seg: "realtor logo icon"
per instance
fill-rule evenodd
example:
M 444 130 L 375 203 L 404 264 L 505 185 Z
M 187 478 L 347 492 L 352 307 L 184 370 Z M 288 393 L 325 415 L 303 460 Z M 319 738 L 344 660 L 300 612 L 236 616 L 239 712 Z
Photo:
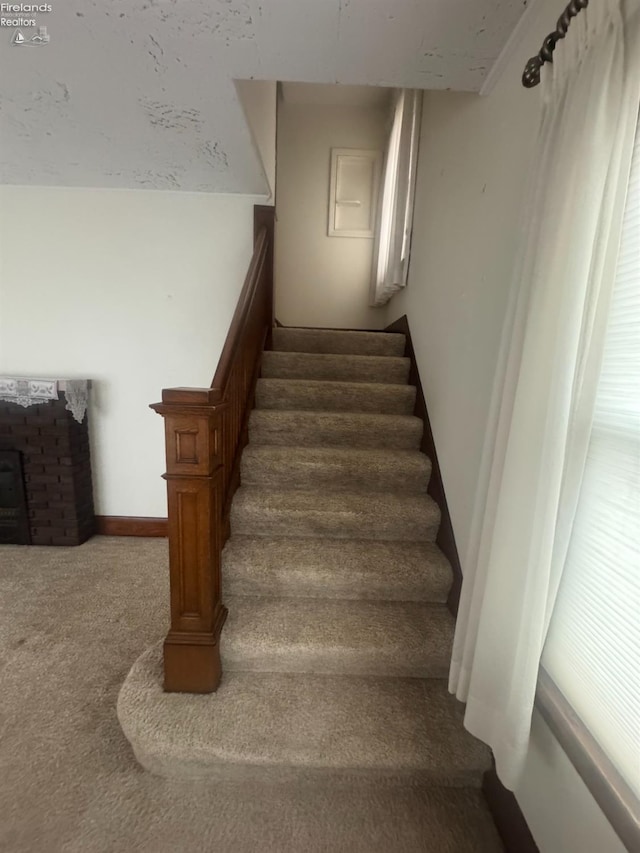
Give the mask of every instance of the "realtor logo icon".
M 38 27 L 38 33 L 31 37 L 25 37 L 21 30 L 16 30 L 11 40 L 12 44 L 19 46 L 24 46 L 29 45 L 36 46 L 50 43 L 50 37 L 45 26 Z

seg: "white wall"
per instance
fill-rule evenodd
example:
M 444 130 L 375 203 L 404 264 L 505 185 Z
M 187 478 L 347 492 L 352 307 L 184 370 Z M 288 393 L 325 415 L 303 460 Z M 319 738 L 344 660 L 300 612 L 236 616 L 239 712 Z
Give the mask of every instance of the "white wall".
M 253 204 L 261 198 L 134 190 L 2 187 L 0 191 L 0 374 L 88 378 L 95 382 L 90 414 L 96 512 L 104 515 L 165 516 L 163 419 L 147 406 L 160 400 L 162 388 L 180 385 L 209 386 L 252 253 Z
M 273 81 L 245 80 L 236 80 L 235 83 L 239 98 L 245 113 L 270 191 L 269 204 L 275 196 L 276 176 L 276 132 L 277 110 L 277 83 Z
M 408 288 L 390 301 L 387 316 L 390 321 L 406 313 L 410 324 L 460 554 L 465 554 L 490 396 L 518 231 L 518 216 L 538 112 L 538 94 L 521 88 L 516 70 L 509 68 L 501 88 L 488 98 L 462 93 L 425 92 L 412 250 Z
M 532 728 L 532 737 L 524 776 L 517 793 L 517 798 L 539 847 L 542 853 L 625 853 L 626 848 L 603 815 L 574 767 L 539 713 L 535 711 Z
M 280 101 L 278 117 L 278 153 L 276 246 L 275 259 L 276 281 L 275 298 L 277 319 L 285 325 L 345 328 L 382 328 L 385 324 L 385 312 L 368 306 L 373 240 L 363 238 L 327 237 L 331 147 L 384 150 L 387 113 L 382 107 L 292 103 Z
M 540 115 L 540 90 L 525 90 L 519 83 L 524 63 L 536 51 L 558 17 L 557 0 L 537 0 L 528 14 L 529 26 L 489 97 L 475 95 L 445 92 L 425 92 L 411 269 L 407 291 L 393 298 L 386 312 L 389 322 L 407 313 L 429 412 L 457 543 L 462 558 L 466 550 L 494 371 L 519 232 L 524 191 Z M 516 794 L 542 853 L 617 853 L 617 845 L 597 847 L 599 840 L 612 838 L 610 826 L 550 732 L 536 720 L 524 779 Z M 595 846 L 585 846 L 585 837 L 591 837 Z

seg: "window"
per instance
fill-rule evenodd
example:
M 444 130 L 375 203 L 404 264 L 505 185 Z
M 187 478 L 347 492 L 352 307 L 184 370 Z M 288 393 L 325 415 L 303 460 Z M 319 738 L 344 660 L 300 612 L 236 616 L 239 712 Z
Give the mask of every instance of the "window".
M 635 794 L 640 796 L 640 132 L 637 133 L 619 257 L 589 450 L 568 556 L 541 663 Z

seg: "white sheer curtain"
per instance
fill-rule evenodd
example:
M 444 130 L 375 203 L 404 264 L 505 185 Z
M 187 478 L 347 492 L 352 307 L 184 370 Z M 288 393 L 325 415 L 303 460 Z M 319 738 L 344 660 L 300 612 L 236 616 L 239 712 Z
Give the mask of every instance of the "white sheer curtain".
M 450 674 L 450 690 L 466 703 L 465 726 L 493 748 L 498 774 L 506 787 L 515 788 L 526 756 L 539 663 L 569 543 L 587 451 L 615 269 L 639 101 L 640 67 L 636 41 L 630 50 L 631 29 L 623 17 L 623 0 L 600 0 L 581 11 L 555 52 L 553 65 L 543 68 L 542 96 L 544 101 L 537 157 L 528 200 L 527 227 L 505 325 L 468 552 L 464 561 L 464 578 Z
M 377 231 L 374 247 L 372 270 L 371 305 L 378 306 L 385 304 L 395 292 L 406 286 L 407 280 L 414 200 L 421 113 L 422 93 L 418 90 L 405 89 L 394 92 L 392 121 L 385 161 Z
M 620 250 L 586 465 L 567 559 L 542 657 L 542 665 L 640 800 L 640 126 L 636 133 L 631 178 L 626 203 Z

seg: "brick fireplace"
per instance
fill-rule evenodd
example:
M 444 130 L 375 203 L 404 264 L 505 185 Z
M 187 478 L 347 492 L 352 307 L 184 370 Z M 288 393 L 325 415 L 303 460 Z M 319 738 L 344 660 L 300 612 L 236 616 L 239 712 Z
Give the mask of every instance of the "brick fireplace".
M 88 426 L 88 417 L 85 413 L 80 423 L 66 407 L 67 401 L 63 390 L 58 398 L 26 406 L 0 399 L 0 451 L 14 451 L 0 454 L 0 538 L 0 543 L 14 542 L 37 545 L 79 545 L 95 534 L 95 528 Z

